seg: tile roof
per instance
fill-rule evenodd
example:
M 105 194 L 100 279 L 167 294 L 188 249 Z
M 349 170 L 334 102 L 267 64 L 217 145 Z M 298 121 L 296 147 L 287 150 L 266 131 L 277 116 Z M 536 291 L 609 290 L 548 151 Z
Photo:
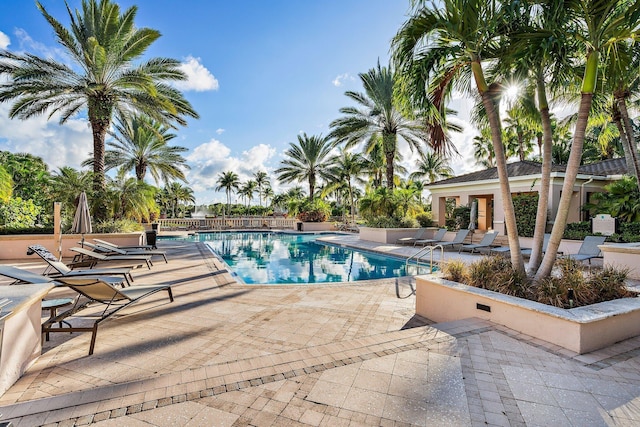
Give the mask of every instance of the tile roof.
M 579 172 L 582 174 L 604 176 L 613 175 L 620 175 L 627 172 L 626 164 L 623 158 L 611 159 L 592 164 L 581 166 Z M 426 187 L 437 185 L 463 183 L 498 179 L 497 167 L 491 168 L 458 176 L 430 183 Z M 541 174 L 541 163 L 530 161 L 521 161 L 507 164 L 507 172 L 510 177 L 537 175 Z M 552 172 L 564 172 L 567 165 L 552 165 Z

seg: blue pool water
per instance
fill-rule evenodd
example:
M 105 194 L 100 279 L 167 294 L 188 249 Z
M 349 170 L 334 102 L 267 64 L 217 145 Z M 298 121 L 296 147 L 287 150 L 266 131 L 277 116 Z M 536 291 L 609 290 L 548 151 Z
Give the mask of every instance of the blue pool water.
M 199 240 L 204 242 L 222 259 L 226 262 L 242 281 L 248 284 L 294 284 L 340 282 L 397 277 L 406 275 L 404 260 L 337 246 L 315 243 L 317 235 L 264 232 L 225 232 L 223 233 L 198 233 Z

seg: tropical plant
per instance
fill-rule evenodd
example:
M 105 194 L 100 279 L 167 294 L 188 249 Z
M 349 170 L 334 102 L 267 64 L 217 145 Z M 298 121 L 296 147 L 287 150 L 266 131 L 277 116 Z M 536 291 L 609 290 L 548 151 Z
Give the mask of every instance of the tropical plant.
M 53 173 L 51 178 L 52 186 L 52 198 L 56 201 L 61 202 L 62 223 L 64 228 L 71 225 L 77 204 L 78 197 L 82 191 L 86 192 L 91 203 L 95 202 L 91 194 L 92 182 L 92 173 L 88 171 L 80 171 L 70 167 L 60 167 L 58 171 Z
M 306 199 L 298 207 L 298 214 L 297 216 L 300 221 L 307 222 L 321 222 L 326 221 L 330 214 L 331 210 L 329 205 L 325 202 L 318 198 L 312 200 Z
M 598 81 L 597 77 L 602 54 L 617 47 L 621 41 L 633 39 L 637 36 L 637 28 L 640 21 L 640 2 L 621 0 L 585 0 L 566 3 L 573 14 L 574 22 L 569 33 L 571 38 L 582 44 L 585 67 L 580 90 L 580 102 L 576 124 L 559 203 L 547 250 L 534 279 L 538 282 L 550 275 L 556 258 L 556 254 L 564 231 L 572 198 L 572 193 L 581 161 L 587 123 Z
M 329 136 L 339 142 L 345 142 L 348 148 L 364 142 L 367 152 L 371 150 L 371 145 L 381 141 L 386 164 L 386 179 L 387 187 L 391 190 L 394 186 L 394 168 L 398 147 L 398 137 L 407 142 L 410 148 L 421 153 L 424 146 L 428 143 L 438 152 L 446 152 L 451 149 L 447 137 L 437 140 L 431 138 L 424 120 L 417 120 L 410 117 L 397 107 L 394 95 L 396 84 L 396 77 L 391 67 L 381 67 L 379 63 L 377 67 L 359 75 L 366 93 L 348 91 L 344 94 L 357 103 L 362 109 L 354 107 L 344 107 L 339 110 L 344 116 L 333 121 L 330 125 L 332 130 Z
M 195 204 L 195 198 L 192 189 L 177 182 L 173 182 L 165 187 L 167 191 L 172 207 L 173 216 L 175 219 L 178 215 L 180 205 L 188 204 Z
M 334 165 L 332 173 L 333 178 L 324 192 L 337 190 L 341 185 L 346 185 L 350 206 L 351 222 L 355 223 L 355 204 L 353 183 L 365 183 L 361 176 L 366 164 L 364 158 L 359 153 L 352 153 L 342 148 L 339 155 L 334 158 Z
M 260 206 L 262 206 L 262 203 L 265 191 L 268 188 L 270 188 L 271 184 L 267 173 L 263 171 L 258 171 L 254 173 L 254 179 L 257 186 Z
M 285 158 L 281 163 L 282 166 L 275 171 L 280 181 L 284 183 L 307 180 L 309 188 L 309 200 L 313 200 L 315 193 L 315 189 L 318 179 L 330 180 L 332 163 L 330 158 L 331 146 L 327 137 L 320 136 L 308 136 L 304 133 L 298 136 L 298 144 L 290 143 L 290 148 L 284 152 Z
M 114 219 L 124 219 L 135 220 L 139 222 L 149 222 L 151 218 L 158 213 L 158 208 L 155 202 L 155 197 L 157 188 L 138 180 L 134 178 L 128 178 L 122 173 L 117 176 L 114 180 L 110 180 L 107 189 L 107 199 L 110 203 L 111 214 L 110 217 Z
M 230 213 L 231 194 L 234 189 L 238 191 L 240 183 L 238 175 L 232 171 L 226 171 L 219 174 L 217 181 L 218 186 L 216 188 L 217 191 L 224 189 L 226 194 L 227 200 L 227 212 Z
M 38 218 L 42 210 L 39 206 L 35 205 L 32 200 L 24 200 L 19 197 L 13 197 L 6 202 L 0 202 L 0 226 L 11 229 L 30 228 L 35 226 Z
M 498 41 L 507 28 L 506 14 L 501 8 L 500 2 L 475 0 L 444 0 L 438 5 L 416 0 L 414 9 L 395 37 L 393 43 L 393 58 L 403 76 L 402 94 L 418 107 L 425 107 L 425 100 L 430 98 L 435 105 L 443 105 L 451 93 L 453 85 L 465 79 L 472 78 L 483 105 L 490 127 L 503 204 L 503 208 L 513 267 L 516 271 L 524 271 L 524 262 L 520 252 L 517 229 L 506 165 L 506 159 L 498 110 L 498 87 L 488 85 L 482 63 L 497 58 Z
M 256 192 L 257 185 L 256 181 L 250 180 L 249 180 L 245 183 L 244 183 L 238 191 L 238 195 L 239 194 L 245 197 L 247 201 L 247 206 L 250 206 L 255 190 Z
M 186 147 L 170 146 L 166 143 L 177 136 L 171 133 L 169 128 L 149 118 L 141 117 L 136 117 L 132 119 L 124 121 L 119 119 L 115 126 L 115 132 L 110 132 L 116 141 L 110 141 L 105 144 L 110 148 L 105 153 L 105 170 L 110 170 L 114 168 L 127 172 L 133 171 L 138 181 L 143 181 L 148 171 L 158 186 L 161 181 L 166 184 L 175 180 L 187 181 L 183 169 L 190 169 L 185 159 L 180 153 L 188 151 Z M 93 157 L 82 162 L 82 166 L 92 166 L 94 161 Z
M 13 180 L 10 173 L 0 164 L 0 202 L 7 202 L 12 195 L 13 189 Z
M 0 163 L 11 176 L 13 186 L 12 197 L 19 197 L 24 200 L 32 200 L 40 209 L 41 215 L 46 216 L 51 209 L 50 184 L 51 175 L 48 169 L 48 165 L 39 157 L 26 153 L 13 153 L 6 151 L 0 151 Z
M 454 173 L 448 162 L 448 159 L 441 156 L 434 152 L 428 152 L 422 154 L 416 165 L 418 169 L 409 175 L 410 180 L 426 179 L 429 184 L 440 179 L 452 177 Z
M 92 129 L 94 164 L 94 192 L 99 199 L 105 188 L 105 137 L 115 115 L 124 120 L 137 112 L 169 125 L 186 125 L 185 116 L 197 118 L 197 114 L 182 94 L 167 83 L 186 79 L 178 61 L 166 58 L 151 58 L 137 66 L 133 65 L 161 35 L 157 30 L 135 26 L 137 7 L 133 6 L 121 14 L 119 6 L 108 0 L 83 0 L 81 10 L 67 9 L 70 21 L 69 30 L 49 14 L 40 2 L 36 2 L 37 7 L 54 31 L 58 40 L 68 55 L 71 65 L 35 55 L 0 51 L 0 74 L 8 78 L 0 87 L 0 103 L 14 100 L 9 112 L 11 118 L 26 119 L 49 112 L 49 117 L 57 115 L 62 125 L 85 108 Z M 101 209 L 95 213 L 100 217 L 105 214 Z
M 604 187 L 606 193 L 593 193 L 591 202 L 583 207 L 593 214 L 608 214 L 624 222 L 640 222 L 640 191 L 638 191 L 635 177 L 629 177 L 627 176 Z

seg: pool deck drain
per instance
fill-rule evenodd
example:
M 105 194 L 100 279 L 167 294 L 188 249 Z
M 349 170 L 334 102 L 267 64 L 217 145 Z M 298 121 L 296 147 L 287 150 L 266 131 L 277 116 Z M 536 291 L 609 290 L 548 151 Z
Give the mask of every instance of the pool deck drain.
M 631 339 L 588 355 L 577 355 L 479 319 L 431 325 L 414 318 L 414 297 L 396 298 L 394 280 L 338 285 L 266 286 L 237 285 L 228 273 L 217 274 L 220 264 L 199 243 L 173 241 L 160 243 L 170 253 L 170 263 L 136 273 L 136 284 L 174 283 L 175 302 L 167 305 L 158 297 L 101 326 L 94 356 L 87 356 L 87 334 L 54 334 L 37 363 L 0 399 L 0 413 L 17 426 L 47 425 L 54 426 L 86 425 L 111 426 L 227 425 L 232 426 L 265 425 L 553 425 L 581 426 L 636 425 L 640 422 L 640 339 Z M 23 265 L 37 268 L 34 262 Z

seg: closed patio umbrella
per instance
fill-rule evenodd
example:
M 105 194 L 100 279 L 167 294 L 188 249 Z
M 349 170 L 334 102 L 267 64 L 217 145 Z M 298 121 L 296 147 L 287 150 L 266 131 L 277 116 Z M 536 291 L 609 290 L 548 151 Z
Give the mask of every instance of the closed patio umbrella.
M 470 213 L 469 231 L 470 230 L 475 230 L 477 226 L 476 220 L 477 218 L 478 204 L 477 199 L 473 199 L 471 206 Z
M 71 230 L 72 233 L 77 233 L 82 235 L 81 246 L 83 246 L 84 238 L 84 234 L 88 233 L 92 233 L 92 228 L 91 219 L 86 193 L 83 191 L 80 195 Z

